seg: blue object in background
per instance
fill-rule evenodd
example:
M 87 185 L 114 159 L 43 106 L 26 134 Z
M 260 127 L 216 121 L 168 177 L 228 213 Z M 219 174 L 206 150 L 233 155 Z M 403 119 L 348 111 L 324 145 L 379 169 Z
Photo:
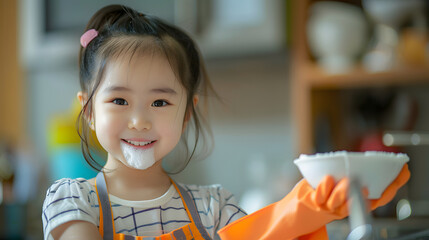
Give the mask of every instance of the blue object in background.
M 65 144 L 58 146 L 52 150 L 51 155 L 50 174 L 51 180 L 57 180 L 63 178 L 82 178 L 89 179 L 95 177 L 97 172 L 88 165 L 84 158 L 79 144 Z

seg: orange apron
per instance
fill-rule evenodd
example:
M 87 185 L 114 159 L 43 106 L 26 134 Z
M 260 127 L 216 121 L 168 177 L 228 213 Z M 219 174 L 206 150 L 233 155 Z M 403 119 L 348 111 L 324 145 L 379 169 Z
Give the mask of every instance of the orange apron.
M 191 223 L 188 224 L 171 232 L 155 237 L 134 236 L 126 235 L 121 233 L 119 234 L 115 232 L 113 217 L 110 201 L 108 195 L 107 186 L 104 175 L 101 171 L 97 175 L 95 185 L 97 195 L 99 203 L 100 217 L 99 231 L 104 240 L 162 240 L 209 240 L 211 239 L 201 221 L 195 204 L 188 192 L 180 186 L 171 181 L 174 186 L 181 197 L 184 206 L 186 210 Z

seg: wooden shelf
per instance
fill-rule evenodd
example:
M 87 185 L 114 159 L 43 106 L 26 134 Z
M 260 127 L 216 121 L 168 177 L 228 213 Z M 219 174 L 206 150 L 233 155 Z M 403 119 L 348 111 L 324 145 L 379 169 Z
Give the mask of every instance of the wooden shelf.
M 390 70 L 391 71 L 373 73 L 366 71 L 362 66 L 357 66 L 345 74 L 330 74 L 325 72 L 321 67 L 314 63 L 309 64 L 304 66 L 304 76 L 303 81 L 308 81 L 309 87 L 319 89 L 329 89 L 365 87 L 374 87 L 378 86 L 382 87 L 387 86 L 395 86 L 424 83 L 429 83 L 429 67 L 402 67 Z

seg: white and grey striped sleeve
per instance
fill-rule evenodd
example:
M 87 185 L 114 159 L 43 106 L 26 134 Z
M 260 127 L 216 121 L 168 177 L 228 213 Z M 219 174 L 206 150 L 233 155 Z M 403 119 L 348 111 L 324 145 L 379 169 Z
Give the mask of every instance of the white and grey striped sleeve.
M 220 211 L 219 222 L 216 229 L 216 232 L 225 226 L 247 215 L 245 211 L 240 208 L 233 194 L 226 190 L 222 188 L 218 188 L 219 200 L 219 205 Z
M 70 221 L 77 220 L 87 221 L 92 223 L 97 226 L 99 217 L 98 204 L 96 193 L 90 184 L 84 179 L 73 179 L 65 178 L 55 182 L 47 191 L 42 210 L 42 216 L 44 236 L 44 240 L 51 239 L 50 234 L 52 230 L 61 225 Z

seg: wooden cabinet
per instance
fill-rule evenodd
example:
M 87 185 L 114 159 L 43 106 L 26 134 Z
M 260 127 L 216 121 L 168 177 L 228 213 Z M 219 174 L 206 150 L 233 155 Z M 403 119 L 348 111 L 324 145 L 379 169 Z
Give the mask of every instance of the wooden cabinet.
M 18 1 L 12 0 L 0 1 L 0 29 L 2 33 L 0 40 L 0 102 L 0 139 L 9 144 L 15 144 L 23 140 L 25 136 L 25 112 L 24 105 L 26 97 L 25 94 L 25 84 L 23 80 L 23 74 L 19 63 L 18 54 L 18 15 Z
M 296 149 L 297 154 L 304 153 L 310 154 L 315 152 L 315 118 L 317 114 L 322 112 L 330 116 L 332 123 L 331 135 L 334 143 L 334 150 L 352 150 L 350 144 L 342 132 L 341 127 L 344 113 L 341 112 L 339 94 L 339 92 L 349 89 L 368 88 L 400 87 L 405 85 L 429 83 L 429 67 L 424 67 L 399 65 L 389 71 L 373 73 L 367 72 L 362 66 L 358 65 L 354 66 L 352 70 L 344 74 L 340 74 L 334 75 L 326 73 L 314 60 L 310 53 L 306 38 L 306 24 L 308 16 L 308 8 L 316 0 L 293 0 L 292 5 L 293 22 L 292 23 L 292 50 L 291 73 L 291 88 L 292 92 L 291 97 L 293 120 L 296 127 L 295 134 L 297 138 Z

